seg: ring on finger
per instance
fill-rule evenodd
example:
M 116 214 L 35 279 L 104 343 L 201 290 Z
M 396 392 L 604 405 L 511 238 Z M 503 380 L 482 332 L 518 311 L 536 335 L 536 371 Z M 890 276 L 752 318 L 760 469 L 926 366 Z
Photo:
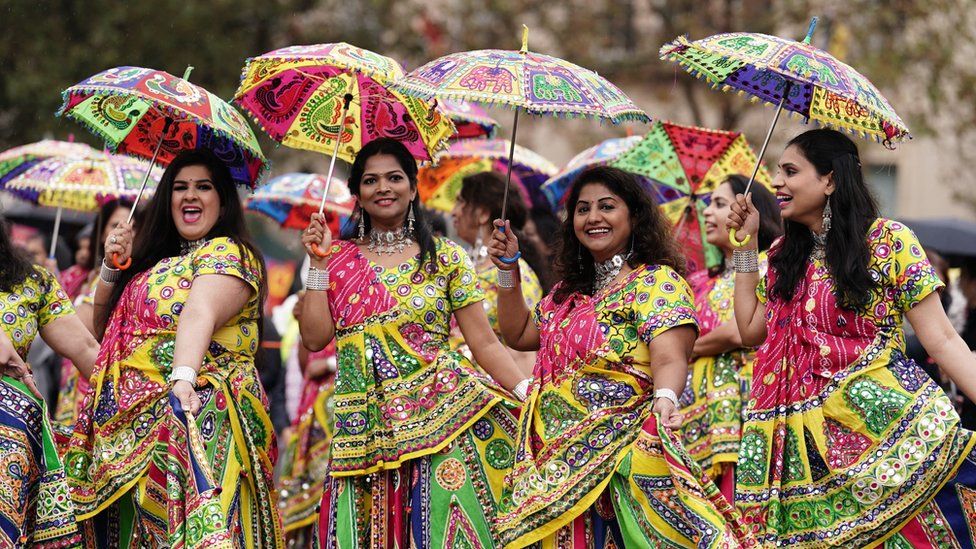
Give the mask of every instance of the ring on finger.
M 114 235 L 113 234 L 110 238 L 110 243 L 115 244 L 118 242 L 117 237 Z

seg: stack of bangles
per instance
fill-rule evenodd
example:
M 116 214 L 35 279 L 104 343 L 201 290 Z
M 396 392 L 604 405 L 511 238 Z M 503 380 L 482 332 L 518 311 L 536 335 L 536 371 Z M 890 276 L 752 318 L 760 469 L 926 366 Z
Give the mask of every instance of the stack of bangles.
M 738 249 L 734 249 L 732 256 L 733 267 L 736 273 L 755 273 L 759 271 L 758 253 L 757 249 L 746 250 Z
M 318 269 L 314 267 L 310 267 L 307 276 L 305 286 L 306 290 L 317 291 L 327 291 L 329 288 L 329 270 Z
M 99 279 L 107 285 L 113 285 L 119 281 L 121 277 L 121 272 L 119 269 L 108 266 L 103 259 L 100 270 Z
M 510 289 L 515 288 L 517 267 L 508 270 L 498 269 L 498 277 L 497 285 L 501 288 Z M 499 260 L 503 263 L 511 265 L 516 265 L 521 257 L 521 253 L 519 250 L 512 258 L 504 257 L 500 257 Z

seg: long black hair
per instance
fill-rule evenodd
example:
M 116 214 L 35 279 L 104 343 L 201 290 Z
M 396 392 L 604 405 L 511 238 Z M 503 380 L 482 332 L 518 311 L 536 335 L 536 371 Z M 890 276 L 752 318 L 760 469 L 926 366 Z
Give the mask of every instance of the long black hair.
M 241 203 L 234 183 L 227 165 L 208 149 L 182 151 L 176 156 L 164 172 L 154 195 L 148 202 L 144 219 L 133 243 L 132 264 L 130 268 L 121 272 L 121 278 L 114 288 L 110 300 L 110 310 L 114 310 L 127 284 L 138 274 L 150 269 L 163 259 L 181 255 L 181 238 L 172 215 L 172 197 L 175 178 L 185 166 L 202 166 L 207 168 L 219 197 L 221 212 L 216 223 L 205 238 L 229 237 L 248 252 L 240 254 L 245 270 L 251 268 L 250 261 L 256 262 L 260 275 L 258 297 L 258 317 L 259 337 L 263 318 L 263 308 L 267 292 L 266 273 L 264 261 L 247 228 Z
M 472 214 L 475 207 L 487 211 L 491 221 L 501 218 L 505 191 L 505 178 L 496 172 L 481 172 L 463 178 L 459 197 L 466 202 L 465 214 Z M 521 234 L 528 217 L 528 210 L 520 192 L 509 192 L 506 214 L 515 235 L 518 239 L 522 256 L 537 276 L 544 292 L 548 293 L 551 286 L 548 266 L 536 246 Z
M 686 261 L 674 237 L 670 223 L 640 184 L 635 176 L 617 168 L 598 166 L 583 171 L 573 183 L 566 201 L 566 218 L 562 226 L 562 237 L 556 257 L 556 269 L 563 283 L 555 290 L 554 299 L 558 304 L 574 293 L 592 294 L 595 278 L 594 260 L 589 251 L 582 246 L 575 233 L 574 216 L 581 189 L 590 184 L 602 184 L 626 203 L 630 214 L 631 235 L 633 246 L 628 262 L 632 269 L 643 264 L 668 266 L 683 275 L 686 269 Z
M 27 254 L 18 247 L 14 246 L 9 234 L 9 226 L 4 218 L 0 216 L 0 292 L 9 292 L 16 286 L 24 282 L 29 275 L 36 272 L 36 268 Z
M 859 310 L 866 306 L 876 285 L 868 270 L 870 255 L 867 239 L 869 228 L 879 215 L 877 205 L 863 179 L 858 150 L 854 142 L 841 132 L 828 129 L 816 129 L 802 133 L 791 140 L 787 146 L 795 146 L 806 159 L 811 162 L 820 176 L 832 174 L 835 189 L 829 198 L 832 212 L 831 226 L 826 239 L 826 262 L 834 282 L 835 296 L 842 307 L 851 310 Z M 806 263 L 814 244 L 810 229 L 798 222 L 785 220 L 785 236 L 781 244 L 770 256 L 770 266 L 776 271 L 776 279 L 770 291 L 774 296 L 785 301 L 793 299 L 799 280 L 805 276 Z
M 759 213 L 760 225 L 758 235 L 758 246 L 760 251 L 768 250 L 774 240 L 783 234 L 783 223 L 779 207 L 774 194 L 761 184 L 754 184 L 750 189 L 753 203 Z M 730 185 L 733 195 L 743 194 L 748 186 L 749 178 L 739 174 L 734 174 L 727 177 L 723 183 Z M 725 259 L 724 254 L 717 271 L 725 269 Z
M 106 227 L 109 219 L 117 209 L 121 208 L 132 209 L 134 206 L 134 202 L 127 198 L 117 198 L 104 203 L 99 209 L 94 226 L 89 238 L 88 249 L 89 253 L 87 261 L 80 266 L 87 270 L 91 270 L 99 265 L 104 256 L 104 242 L 106 234 Z M 140 218 L 137 212 L 133 217 L 133 230 L 138 233 L 138 226 Z
M 398 140 L 391 138 L 379 138 L 366 144 L 357 155 L 351 167 L 348 181 L 350 192 L 358 198 L 360 193 L 361 183 L 367 160 L 375 155 L 389 155 L 394 157 L 407 177 L 412 190 L 417 189 L 418 179 L 417 180 L 418 168 L 416 161 L 408 149 Z M 433 233 L 425 215 L 418 193 L 410 205 L 408 211 L 412 209 L 415 217 L 413 238 L 417 241 L 421 252 L 417 273 L 426 266 L 429 272 L 437 271 L 436 248 Z M 358 219 L 354 216 L 346 225 L 341 236 L 344 240 L 353 240 L 358 238 Z M 356 211 L 364 223 L 367 235 L 371 229 L 371 220 L 361 205 Z

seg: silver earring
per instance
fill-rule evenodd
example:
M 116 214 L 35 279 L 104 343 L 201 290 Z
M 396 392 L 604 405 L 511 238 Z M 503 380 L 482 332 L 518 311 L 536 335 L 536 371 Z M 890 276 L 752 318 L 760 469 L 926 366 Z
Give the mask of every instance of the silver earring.
M 826 236 L 829 231 L 831 227 L 832 219 L 832 212 L 830 200 L 830 195 L 828 195 L 825 206 L 823 211 L 822 228 L 821 235 Z
M 414 224 L 415 220 L 414 211 L 414 204 L 412 201 L 408 210 L 407 223 L 407 236 L 412 236 L 414 233 Z
M 360 241 L 365 240 L 365 212 L 360 205 L 359 212 L 359 217 L 360 217 L 358 225 L 358 235 Z

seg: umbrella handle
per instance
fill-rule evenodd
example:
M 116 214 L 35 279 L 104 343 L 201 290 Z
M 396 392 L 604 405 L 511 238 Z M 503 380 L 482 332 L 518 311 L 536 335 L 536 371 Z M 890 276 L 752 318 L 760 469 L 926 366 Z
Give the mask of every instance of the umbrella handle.
M 313 252 L 317 257 L 321 258 L 325 258 L 329 256 L 328 252 L 321 249 L 317 243 L 313 243 L 311 247 Z
M 735 229 L 729 229 L 729 239 L 734 247 L 742 247 L 748 244 L 751 240 L 751 235 L 746 235 L 741 241 L 737 239 Z
M 353 96 L 351 92 L 353 84 L 353 80 L 351 80 L 347 92 L 343 98 L 343 110 L 336 139 L 335 148 L 332 155 L 326 182 L 319 208 L 318 213 L 322 215 L 327 200 L 333 177 L 336 160 L 340 146 L 342 133 L 344 131 L 345 123 L 348 112 Z M 311 247 L 314 254 L 320 258 L 325 258 L 329 256 L 328 252 L 321 249 L 317 243 L 313 243 Z M 355 74 L 352 79 L 356 79 Z

